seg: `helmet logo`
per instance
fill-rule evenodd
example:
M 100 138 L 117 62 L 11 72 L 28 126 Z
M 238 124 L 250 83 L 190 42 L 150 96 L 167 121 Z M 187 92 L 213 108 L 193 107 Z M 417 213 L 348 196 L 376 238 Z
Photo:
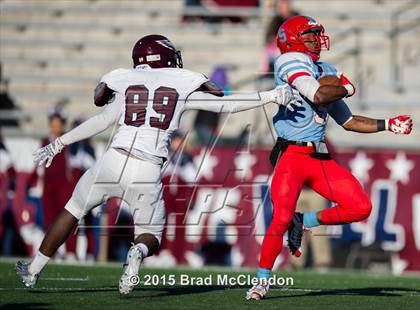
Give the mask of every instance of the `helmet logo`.
M 308 25 L 312 25 L 311 26 L 313 25 L 314 26 L 320 26 L 320 24 L 314 21 L 310 21 L 309 20 Z
M 307 25 L 312 26 L 316 26 L 320 27 L 322 25 L 316 21 L 316 20 L 311 17 L 306 16 L 307 20 Z
M 173 50 L 174 50 L 172 43 L 168 40 L 156 40 L 156 44 L 157 43 L 161 45 L 166 48 Z
M 278 32 L 278 36 L 281 43 L 285 43 L 287 41 L 287 37 L 285 32 L 284 30 L 280 28 Z

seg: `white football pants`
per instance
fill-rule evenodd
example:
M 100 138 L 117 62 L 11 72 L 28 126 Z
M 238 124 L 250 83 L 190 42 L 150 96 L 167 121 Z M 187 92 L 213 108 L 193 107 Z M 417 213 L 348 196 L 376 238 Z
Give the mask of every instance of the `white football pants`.
M 64 208 L 78 219 L 86 215 L 89 211 L 105 202 L 108 198 L 115 197 L 121 198 L 128 205 L 133 218 L 135 229 L 135 237 L 144 233 L 149 233 L 154 235 L 160 243 L 165 222 L 165 212 L 164 203 L 162 197 L 161 166 L 141 159 L 134 158 L 110 148 L 96 164 L 85 172 L 78 182 L 74 190 L 71 198 Z

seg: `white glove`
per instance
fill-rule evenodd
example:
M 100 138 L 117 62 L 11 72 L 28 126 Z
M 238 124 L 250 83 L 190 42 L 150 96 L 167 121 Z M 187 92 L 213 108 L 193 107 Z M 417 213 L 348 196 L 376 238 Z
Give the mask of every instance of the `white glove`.
M 285 106 L 288 110 L 293 111 L 295 110 L 295 107 L 300 107 L 302 104 L 296 100 L 292 92 L 292 91 L 291 87 L 287 84 L 282 85 L 276 87 L 276 88 L 270 91 L 265 92 L 261 93 L 262 96 L 266 96 L 267 103 L 268 102 L 274 102 L 280 105 Z
M 37 150 L 33 153 L 34 161 L 36 165 L 41 166 L 46 162 L 46 167 L 48 168 L 51 164 L 54 157 L 56 155 L 62 151 L 62 150 L 65 146 L 60 139 L 61 138 L 57 138 L 51 143 Z

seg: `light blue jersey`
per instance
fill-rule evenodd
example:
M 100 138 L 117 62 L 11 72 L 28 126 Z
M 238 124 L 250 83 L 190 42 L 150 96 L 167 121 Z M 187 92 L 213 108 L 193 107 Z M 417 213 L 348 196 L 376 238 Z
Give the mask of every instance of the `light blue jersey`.
M 283 106 L 279 106 L 279 111 L 273 118 L 274 126 L 278 136 L 284 139 L 295 141 L 303 141 L 307 142 L 316 141 L 324 141 L 325 131 L 329 114 L 340 126 L 351 118 L 352 114 L 346 103 L 342 100 L 326 105 L 316 106 L 306 98 L 293 87 L 293 93 L 302 106 L 297 108 L 292 112 Z M 324 76 L 337 74 L 337 69 L 328 63 L 318 62 L 313 62 L 311 58 L 307 55 L 302 53 L 287 53 L 279 56 L 276 61 L 274 70 L 276 85 L 290 84 L 297 78 L 301 76 L 312 76 L 317 80 Z

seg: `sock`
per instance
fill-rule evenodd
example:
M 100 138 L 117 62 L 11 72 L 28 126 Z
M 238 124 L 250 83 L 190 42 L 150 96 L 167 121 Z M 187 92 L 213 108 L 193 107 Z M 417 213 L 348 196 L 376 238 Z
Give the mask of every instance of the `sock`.
M 35 274 L 39 274 L 48 262 L 50 259 L 51 258 L 44 255 L 39 251 L 38 251 L 32 261 L 29 266 L 29 272 L 34 275 Z
M 135 245 L 138 249 L 139 248 L 143 255 L 143 259 L 144 258 L 148 256 L 148 248 L 144 243 L 140 243 Z
M 258 268 L 258 278 L 260 279 L 262 278 L 269 279 L 270 277 L 271 270 L 270 269 L 260 268 L 262 267 Z
M 320 226 L 320 224 L 317 219 L 317 212 L 313 211 L 315 212 L 305 212 L 303 218 L 303 225 L 308 228 Z

